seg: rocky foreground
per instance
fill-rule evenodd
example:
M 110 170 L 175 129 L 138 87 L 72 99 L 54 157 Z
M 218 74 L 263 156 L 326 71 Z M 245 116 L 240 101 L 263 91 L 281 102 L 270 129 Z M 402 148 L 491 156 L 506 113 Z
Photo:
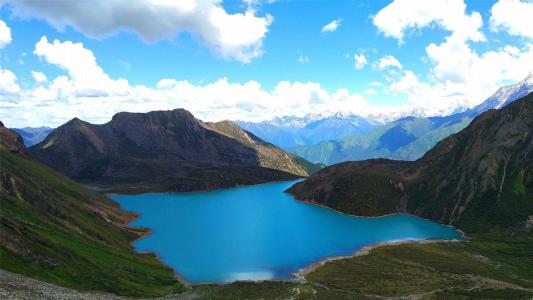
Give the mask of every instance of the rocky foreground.
M 26 277 L 0 269 L 0 298 L 6 300 L 59 300 L 117 300 L 136 299 L 138 298 L 122 297 L 107 293 L 97 293 L 81 292 Z M 149 298 L 155 300 L 171 299 L 184 300 L 188 300 L 199 299 L 201 296 L 187 292 L 179 295 L 171 295 L 160 298 Z

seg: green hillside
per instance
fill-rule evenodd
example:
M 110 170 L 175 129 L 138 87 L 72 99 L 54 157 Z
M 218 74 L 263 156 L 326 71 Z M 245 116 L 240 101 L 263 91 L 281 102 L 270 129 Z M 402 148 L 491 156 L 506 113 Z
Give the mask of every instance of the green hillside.
M 0 268 L 78 290 L 105 291 L 121 295 L 144 296 L 157 296 L 180 291 L 185 288 L 176 280 L 174 272 L 160 263 L 154 255 L 134 253 L 131 242 L 147 233 L 145 229 L 128 227 L 125 224 L 134 218 L 133 214 L 122 211 L 116 204 L 105 197 L 86 188 L 40 164 L 0 149 L 0 223 L 1 229 Z
M 448 117 L 423 118 L 415 117 L 404 118 L 376 128 L 366 134 L 347 136 L 338 140 L 326 141 L 313 145 L 303 145 L 292 148 L 288 151 L 312 162 L 330 165 L 346 161 L 379 158 L 387 158 L 401 160 L 415 160 L 421 157 L 441 140 L 463 129 L 472 121 L 473 117 L 467 114 L 459 114 Z

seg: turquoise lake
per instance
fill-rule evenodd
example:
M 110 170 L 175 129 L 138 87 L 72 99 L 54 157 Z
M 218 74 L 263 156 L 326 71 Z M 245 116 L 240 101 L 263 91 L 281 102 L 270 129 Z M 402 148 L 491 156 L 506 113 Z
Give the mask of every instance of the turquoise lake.
M 284 191 L 296 182 L 280 182 L 206 192 L 173 194 L 111 195 L 124 209 L 136 212 L 142 216 L 130 225 L 149 227 L 154 233 L 133 243 L 137 251 L 154 251 L 164 263 L 171 267 L 186 280 L 191 283 L 210 282 L 228 282 L 240 280 L 291 279 L 293 273 L 304 267 L 328 257 L 349 255 L 370 244 L 391 241 L 432 239 L 461 239 L 461 235 L 454 229 L 409 215 L 394 215 L 377 218 L 354 217 L 341 214 L 329 209 L 297 201 Z

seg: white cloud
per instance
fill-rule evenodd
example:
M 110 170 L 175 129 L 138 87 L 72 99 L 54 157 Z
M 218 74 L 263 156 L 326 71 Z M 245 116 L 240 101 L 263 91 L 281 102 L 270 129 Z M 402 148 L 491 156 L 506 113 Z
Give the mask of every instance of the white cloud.
M 299 63 L 304 64 L 305 64 L 309 63 L 309 59 L 308 57 L 304 55 L 300 55 L 298 59 Z
M 376 86 L 377 87 L 382 86 L 382 83 L 378 81 L 373 81 L 368 85 L 372 86 Z
M 338 18 L 325 25 L 321 30 L 321 32 L 333 32 L 337 30 L 340 26 L 342 21 L 342 19 Z
M 364 93 L 370 95 L 376 95 L 377 93 L 378 92 L 374 89 L 371 88 L 367 89 L 366 89 Z
M 85 48 L 82 43 L 74 43 L 70 41 L 61 42 L 57 40 L 50 42 L 44 35 L 35 46 L 34 54 L 43 59 L 50 64 L 55 65 L 68 72 L 69 78 L 67 83 L 74 94 L 78 96 L 93 96 L 113 94 L 121 94 L 125 93 L 129 86 L 127 81 L 123 79 L 114 80 L 109 77 L 97 63 L 92 51 Z
M 378 12 L 373 21 L 375 26 L 386 36 L 396 38 L 399 42 L 403 42 L 406 32 L 411 29 L 421 29 L 432 25 L 436 25 L 451 32 L 458 37 L 464 40 L 482 41 L 484 37 L 480 30 L 482 23 L 481 14 L 474 12 L 468 16 L 465 12 L 466 5 L 463 0 L 396 0 Z
M 305 64 L 309 63 L 310 60 L 309 60 L 308 56 L 305 55 L 299 50 L 297 51 L 299 56 L 298 57 L 298 62 L 301 64 Z
M 511 46 L 506 46 L 499 49 L 478 54 L 468 47 L 453 52 L 453 47 L 443 46 L 427 47 L 428 54 L 435 65 L 429 72 L 427 81 L 420 80 L 411 70 L 405 70 L 390 78 L 391 82 L 387 90 L 395 95 L 406 95 L 409 104 L 415 108 L 423 115 L 443 115 L 450 114 L 458 108 L 473 107 L 489 97 L 502 85 L 509 82 L 517 82 L 533 70 L 533 43 L 521 49 Z
M 264 89 L 258 82 L 251 80 L 244 83 L 233 83 L 224 78 L 205 84 L 194 84 L 185 80 L 178 80 L 170 78 L 162 79 L 153 87 L 129 84 L 126 80 L 111 78 L 97 63 L 93 53 L 81 44 L 68 41 L 50 41 L 43 36 L 35 45 L 34 54 L 45 62 L 64 70 L 65 74 L 52 78 L 38 85 L 21 91 L 18 86 L 9 86 L 10 93 L 17 92 L 6 99 L 0 96 L 0 118 L 11 126 L 35 126 L 42 125 L 57 126 L 74 117 L 97 123 L 107 122 L 116 113 L 121 111 L 142 112 L 153 110 L 164 110 L 182 107 L 190 111 L 199 118 L 208 121 L 225 119 L 264 120 L 282 115 L 295 114 L 302 116 L 308 113 L 335 110 L 352 110 L 363 114 L 369 112 L 370 108 L 362 95 L 344 89 L 328 92 L 319 83 L 281 81 L 271 90 Z M 16 78 L 12 72 L 4 71 L 1 76 L 11 76 L 10 82 L 14 83 Z M 8 80 L 0 80 L 4 84 Z
M 15 74 L 9 70 L 1 69 L 0 67 L 0 102 L 4 97 L 2 96 L 6 95 L 10 96 L 16 93 L 20 92 L 20 90 L 21 90 L 19 86 L 16 82 L 17 78 Z M 6 99 L 9 101 L 12 99 Z
M 398 80 L 394 82 L 389 86 L 389 90 L 393 92 L 405 92 L 412 93 L 415 89 L 420 88 L 421 84 L 416 75 L 411 71 L 405 71 L 402 77 Z
M 381 70 L 383 70 L 390 67 L 394 67 L 400 69 L 402 69 L 402 65 L 401 64 L 394 56 L 390 55 L 383 57 L 378 61 L 376 62 L 375 67 Z
M 521 47 L 509 45 L 483 52 L 476 51 L 470 47 L 470 43 L 486 41 L 481 31 L 483 23 L 478 12 L 466 13 L 466 4 L 461 0 L 434 0 L 428 1 L 396 0 L 375 15 L 374 23 L 383 34 L 403 42 L 405 35 L 411 29 L 415 30 L 430 26 L 437 26 L 451 32 L 441 44 L 431 43 L 425 48 L 430 67 L 425 80 L 419 79 L 412 71 L 406 70 L 387 73 L 386 78 L 391 83 L 387 91 L 394 94 L 403 94 L 407 96 L 408 102 L 430 115 L 449 113 L 460 106 L 470 107 L 479 103 L 495 92 L 498 87 L 507 82 L 520 80 L 533 69 L 533 43 L 527 42 Z M 500 20 L 507 20 L 507 16 L 501 12 Z M 507 23 L 497 24 L 498 28 L 511 25 Z M 521 13 L 516 13 L 517 19 L 521 19 Z M 391 65 L 384 62 L 382 66 Z M 493 20 L 495 16 L 493 8 Z
M 36 71 L 31 71 L 32 76 L 37 83 L 42 83 L 47 81 L 47 77 L 44 73 Z
M 4 48 L 6 45 L 10 44 L 12 40 L 11 31 L 9 27 L 7 25 L 3 20 L 0 20 L 0 49 Z
M 509 34 L 533 38 L 533 25 L 531 19 L 533 15 L 533 2 L 529 1 L 509 0 L 500 0 L 495 4 L 494 4 L 491 10 L 491 15 L 490 19 L 491 29 L 497 31 L 501 29 L 507 31 Z
M 505 81 L 517 81 L 521 79 L 533 69 L 533 44 L 529 44 L 521 49 L 514 46 L 505 46 L 499 49 L 484 52 L 480 54 L 473 50 L 463 43 L 456 43 L 450 40 L 438 46 L 434 44 L 430 44 L 426 49 L 428 56 L 434 65 L 429 74 L 430 78 L 438 82 L 444 83 L 449 82 L 464 85 L 465 90 L 461 92 L 468 98 L 475 98 L 476 93 L 472 93 L 473 90 L 479 90 L 480 94 L 486 94 L 494 91 L 494 89 Z M 472 99 L 467 99 L 467 101 L 472 101 Z M 462 91 L 455 91 L 458 93 Z
M 113 35 L 120 31 L 125 31 L 137 33 L 145 40 L 150 42 L 165 39 L 171 39 L 184 30 L 189 32 L 223 58 L 240 61 L 246 63 L 263 54 L 262 44 L 273 18 L 269 15 L 258 17 L 250 6 L 244 13 L 229 13 L 223 8 L 221 0 L 188 0 L 180 1 L 158 0 L 139 0 L 134 2 L 121 0 L 70 1 L 66 0 L 54 1 L 39 1 L 7 0 L 13 7 L 13 14 L 23 17 L 44 19 L 60 30 L 70 26 L 90 37 L 101 38 Z
M 363 69 L 366 64 L 367 64 L 367 60 L 365 56 L 362 54 L 355 54 L 354 57 L 354 65 L 355 69 L 359 70 Z

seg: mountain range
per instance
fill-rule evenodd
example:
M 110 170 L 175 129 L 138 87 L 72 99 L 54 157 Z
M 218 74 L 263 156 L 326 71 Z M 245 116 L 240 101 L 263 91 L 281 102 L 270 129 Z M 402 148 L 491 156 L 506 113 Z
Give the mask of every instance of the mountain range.
M 342 163 L 325 168 L 304 181 L 293 186 L 288 191 L 299 199 L 327 206 L 345 213 L 364 216 L 374 216 L 392 213 L 409 213 L 440 222 L 456 226 L 468 232 L 484 232 L 507 228 L 524 228 L 533 214 L 533 92 L 525 97 L 509 104 L 500 110 L 488 110 L 476 117 L 465 129 L 442 140 L 421 158 L 415 161 L 400 161 L 381 159 Z
M 171 171 L 184 161 L 169 159 L 170 155 L 187 161 L 199 172 L 214 172 L 205 181 L 215 182 L 211 187 L 217 187 L 219 178 L 233 173 L 220 173 L 219 169 L 232 169 L 235 173 L 251 168 L 263 180 L 267 180 L 265 173 L 273 174 L 272 181 L 289 174 L 292 179 L 303 171 L 311 173 L 318 168 L 263 141 L 231 122 L 204 123 L 183 110 L 151 112 L 146 114 L 119 113 L 108 124 L 94 125 L 75 119 L 58 128 L 40 144 L 28 149 L 24 147 L 21 136 L 0 124 L 0 269 L 82 291 L 102 291 L 133 297 L 151 297 L 172 294 L 172 298 L 194 299 L 248 298 L 253 299 L 317 298 L 322 299 L 350 299 L 361 294 L 384 297 L 418 295 L 423 292 L 427 295 L 491 298 L 530 298 L 531 271 L 527 264 L 531 258 L 531 225 L 533 221 L 533 93 L 498 110 L 491 109 L 480 114 L 463 130 L 446 138 L 416 161 L 398 161 L 382 159 L 340 163 L 320 170 L 288 190 L 298 199 L 326 206 L 345 213 L 366 216 L 377 216 L 392 213 L 408 213 L 458 227 L 473 237 L 466 243 L 425 243 L 382 247 L 364 255 L 328 263 L 305 276 L 307 283 L 271 281 L 185 287 L 176 280 L 176 275 L 152 254 L 134 252 L 131 242 L 148 234 L 148 229 L 126 225 L 137 216 L 123 210 L 114 202 L 37 161 L 49 163 L 88 183 L 99 183 L 100 178 L 136 185 L 126 190 L 135 192 L 154 189 L 154 182 L 166 178 L 162 172 Z M 191 176 L 194 183 L 205 187 L 192 172 L 181 176 Z M 25 286 L 32 293 L 41 293 L 39 287 Z M 132 182 L 122 178 L 131 171 Z M 284 168 L 293 174 L 272 168 Z M 247 164 L 251 156 L 255 164 Z M 82 177 L 88 174 L 98 179 Z M 232 184 L 245 184 L 236 180 Z M 57 297 L 64 297 L 62 290 Z
M 285 150 L 302 157 L 312 162 L 329 165 L 345 161 L 375 158 L 386 158 L 402 160 L 414 160 L 421 157 L 439 141 L 446 137 L 463 129 L 477 116 L 487 110 L 504 107 L 513 101 L 533 91 L 533 73 L 528 76 L 518 83 L 500 88 L 495 94 L 477 106 L 449 116 L 429 117 L 405 117 L 378 127 L 364 134 L 351 135 L 336 139 L 325 141 L 312 145 L 301 145 Z
M 396 159 L 413 160 L 419 158 L 439 141 L 453 133 L 458 132 L 469 124 L 474 117 L 489 109 L 500 108 L 517 99 L 533 91 L 533 72 L 516 84 L 502 87 L 492 96 L 480 104 L 472 108 L 457 109 L 455 113 L 445 116 L 424 117 L 424 113 L 415 110 L 411 111 L 374 115 L 364 117 L 351 112 L 336 112 L 312 113 L 303 117 L 291 116 L 277 117 L 269 121 L 256 122 L 234 121 L 240 127 L 262 140 L 275 145 L 289 152 L 302 157 L 312 162 L 327 165 L 349 160 L 357 160 L 380 157 Z M 48 127 L 26 128 L 11 128 L 21 135 L 27 148 L 43 141 L 53 130 Z
M 312 145 L 327 140 L 332 140 L 351 135 L 359 135 L 367 133 L 382 124 L 380 122 L 357 116 L 343 116 L 339 114 L 325 117 L 317 115 L 311 114 L 303 118 L 293 117 L 276 118 L 268 122 L 263 122 L 257 123 L 251 122 L 235 121 L 239 126 L 265 140 L 285 149 L 289 149 L 301 145 Z
M 45 139 L 53 130 L 53 128 L 43 126 L 41 127 L 33 127 L 15 128 L 11 128 L 11 130 L 19 134 L 23 139 L 25 147 L 29 147 L 39 143 Z
M 33 158 L 78 181 L 92 185 L 120 190 L 124 192 L 163 191 L 196 191 L 281 180 L 288 180 L 309 175 L 320 167 L 287 153 L 275 146 L 267 143 L 230 122 L 206 123 L 197 119 L 188 111 L 180 109 L 169 111 L 155 111 L 147 113 L 118 113 L 106 124 L 96 125 L 85 122 L 76 118 L 57 128 L 42 142 L 29 148 L 28 152 Z

